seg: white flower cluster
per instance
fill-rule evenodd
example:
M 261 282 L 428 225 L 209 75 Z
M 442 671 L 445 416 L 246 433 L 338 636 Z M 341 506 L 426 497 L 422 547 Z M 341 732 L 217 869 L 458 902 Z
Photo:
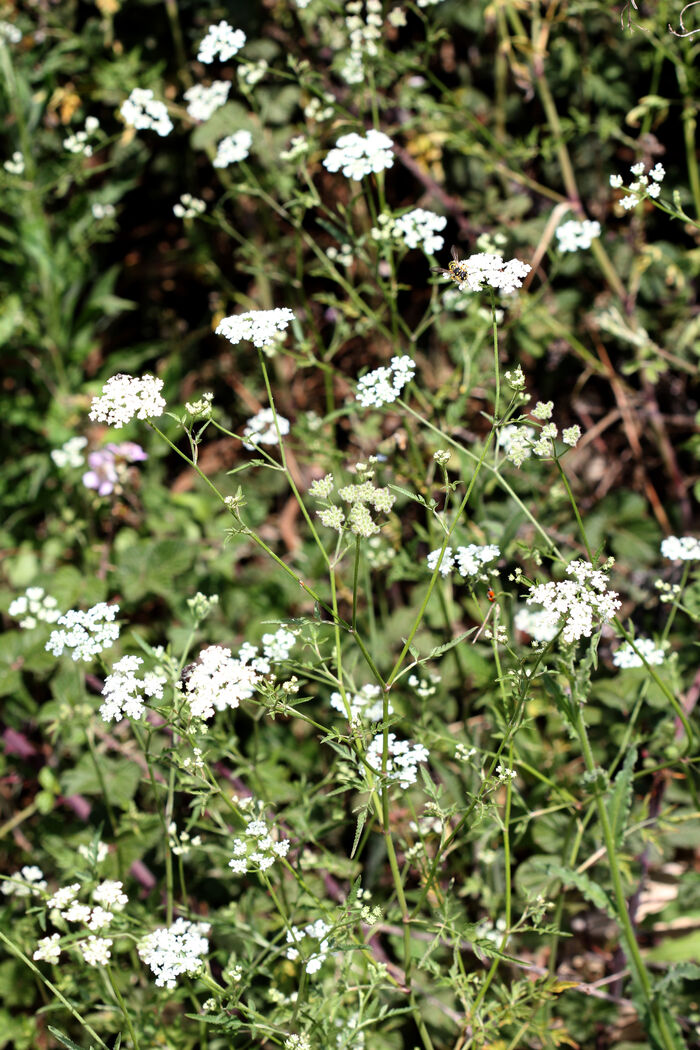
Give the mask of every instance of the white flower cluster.
M 87 157 L 92 156 L 93 150 L 92 146 L 89 141 L 90 136 L 92 136 L 99 130 L 100 126 L 99 120 L 92 116 L 88 116 L 85 121 L 84 128 L 68 136 L 63 142 L 63 146 L 66 151 L 76 154 L 81 154 Z
M 99 221 L 108 218 L 112 218 L 116 215 L 116 210 L 113 204 L 109 203 L 105 203 L 98 201 L 94 201 L 91 206 L 91 212 L 94 218 Z
M 155 986 L 173 989 L 176 984 L 176 978 L 183 974 L 194 976 L 201 969 L 202 957 L 210 950 L 206 935 L 210 929 L 209 923 L 196 923 L 179 917 L 172 926 L 157 929 L 143 939 L 138 946 L 139 957 L 147 965 L 156 976 Z
M 345 4 L 346 15 L 345 23 L 349 36 L 349 53 L 340 69 L 340 77 L 342 82 L 350 84 L 362 83 L 366 76 L 364 64 L 365 57 L 376 57 L 378 53 L 378 43 L 382 35 L 382 0 L 366 0 L 366 19 L 362 18 L 362 0 L 351 0 Z
M 84 904 L 77 901 L 82 886 L 77 882 L 58 889 L 46 902 L 49 910 L 58 912 L 64 921 L 82 924 L 92 931 L 99 931 L 112 923 L 115 913 L 123 911 L 128 902 L 128 897 L 123 891 L 122 881 L 106 880 L 96 886 L 91 895 L 92 904 Z
M 415 376 L 415 364 L 410 357 L 405 355 L 392 357 L 389 367 L 382 366 L 364 375 L 358 382 L 356 394 L 356 400 L 364 407 L 378 407 L 396 400 L 403 388 Z
M 364 137 L 353 132 L 340 137 L 337 141 L 335 148 L 331 149 L 322 163 L 329 172 L 336 172 L 342 169 L 343 176 L 358 181 L 371 173 L 377 173 L 393 166 L 394 158 L 391 140 L 386 134 L 371 128 Z
M 200 44 L 197 60 L 205 64 L 212 64 L 217 57 L 222 61 L 226 61 L 234 56 L 244 45 L 246 41 L 246 34 L 240 29 L 235 30 L 223 19 L 218 24 L 209 26 L 206 34 Z
M 290 433 L 290 421 L 277 413 L 277 426 L 275 426 L 275 414 L 271 408 L 261 410 L 247 421 L 242 437 L 244 448 L 250 451 L 255 449 L 259 444 L 270 445 L 276 445 L 278 441 L 278 432 L 283 437 Z
M 276 859 L 286 857 L 290 846 L 289 839 L 274 839 L 273 829 L 259 816 L 248 820 L 242 838 L 235 838 L 232 847 L 233 856 L 228 865 L 236 875 L 254 871 L 265 871 L 273 865 Z
M 296 641 L 296 637 L 294 633 L 283 628 L 279 628 L 275 633 L 267 633 L 262 636 L 263 654 L 262 659 L 254 654 L 255 667 L 263 673 L 269 673 L 271 669 L 268 664 L 287 660 Z M 246 646 L 246 651 L 256 647 Z
M 555 232 L 558 240 L 558 247 L 561 252 L 574 252 L 590 248 L 593 239 L 600 237 L 601 227 L 599 221 L 589 220 L 578 221 L 569 220 L 558 227 Z
M 376 722 L 381 721 L 383 714 L 383 702 L 380 685 L 374 684 L 364 684 L 356 694 L 346 694 L 345 704 L 340 692 L 333 692 L 330 697 L 330 706 L 347 718 L 349 709 L 349 719 L 352 724 L 360 724 L 364 722 Z M 388 704 L 388 714 L 393 714 L 393 709 L 391 703 Z
M 241 129 L 226 137 L 217 144 L 217 152 L 212 166 L 219 168 L 226 168 L 231 164 L 245 160 L 249 155 L 252 142 L 252 133 L 246 129 Z
M 611 175 L 609 181 L 612 188 L 625 190 L 627 195 L 619 200 L 619 204 L 626 210 L 631 210 L 646 197 L 654 199 L 658 198 L 660 194 L 660 185 L 666 174 L 664 167 L 659 162 L 645 174 L 645 163 L 640 161 L 631 166 L 630 172 L 635 179 L 625 186 L 621 175 Z
M 663 647 L 658 647 L 652 639 L 639 637 L 634 639 L 634 645 L 644 659 L 633 649 L 629 642 L 625 641 L 615 652 L 612 659 L 613 665 L 624 669 L 643 667 L 645 662 L 650 665 L 661 665 L 665 659 L 665 651 Z
M 60 469 L 81 467 L 86 462 L 82 454 L 82 450 L 87 444 L 87 438 L 83 436 L 76 436 L 69 439 L 58 449 L 53 449 L 50 453 L 51 458 L 55 465 Z
M 86 940 L 75 945 L 80 951 L 86 964 L 93 966 L 106 966 L 111 956 L 110 950 L 114 941 L 108 938 L 99 938 L 91 935 Z
M 17 897 L 27 897 L 33 895 L 40 895 L 42 891 L 46 889 L 47 884 L 41 869 L 36 866 L 25 866 L 12 876 L 0 882 L 0 889 L 5 896 L 13 895 Z
M 670 560 L 676 561 L 680 560 L 684 561 L 700 559 L 700 540 L 691 536 L 685 536 L 681 537 L 669 536 L 662 541 L 660 549 L 662 556 Z
M 264 59 L 260 59 L 255 62 L 249 62 L 241 63 L 238 69 L 238 76 L 239 82 L 243 90 L 253 87 L 263 79 L 267 73 L 269 68 L 269 63 Z
M 10 43 L 19 43 L 22 39 L 22 33 L 17 26 L 12 23 L 5 20 L 0 20 L 0 39 L 7 41 Z
M 47 595 L 42 587 L 28 587 L 23 596 L 19 596 L 9 605 L 8 614 L 14 618 L 24 617 L 20 620 L 19 626 L 24 629 L 33 629 L 39 622 L 56 623 L 61 615 L 57 601 L 54 597 Z
M 417 766 L 429 759 L 429 752 L 422 744 L 398 739 L 394 733 L 388 733 L 388 740 L 387 759 L 385 773 L 382 775 L 383 733 L 378 733 L 370 744 L 365 755 L 365 760 L 378 776 L 384 776 L 388 781 L 398 782 L 401 788 L 406 789 L 417 781 Z
M 203 214 L 206 209 L 206 202 L 188 193 L 185 193 L 180 196 L 180 201 L 173 206 L 173 212 L 176 217 L 189 219 L 197 216 Z
M 541 605 L 550 616 L 552 623 L 564 620 L 562 635 L 564 642 L 570 643 L 583 637 L 590 637 L 597 622 L 604 623 L 612 620 L 621 604 L 617 592 L 607 590 L 608 578 L 605 572 L 595 569 L 588 561 L 576 560 L 567 565 L 566 573 L 575 579 L 534 585 L 527 599 L 527 604 Z
M 386 214 L 380 215 L 377 221 L 379 226 L 371 228 L 370 235 L 375 241 L 397 240 L 410 249 L 421 247 L 426 254 L 432 255 L 444 246 L 444 238 L 437 233 L 445 228 L 447 221 L 446 217 L 422 208 L 417 208 L 396 218 Z
M 132 655 L 126 655 L 115 664 L 110 675 L 106 677 L 102 692 L 105 699 L 100 708 L 100 715 L 105 722 L 119 721 L 125 716 L 131 720 L 140 718 L 145 710 L 143 697 L 163 699 L 163 677 L 155 672 L 148 672 L 141 678 L 137 678 L 137 672 L 144 661 L 139 657 Z
M 24 173 L 25 169 L 25 163 L 23 155 L 20 151 L 14 151 L 9 159 L 3 163 L 3 167 L 9 174 L 20 175 Z
M 252 310 L 244 313 L 223 318 L 216 328 L 216 334 L 222 335 L 235 345 L 243 341 L 252 341 L 255 346 L 262 349 L 274 347 L 282 332 L 286 330 L 290 322 L 296 317 L 290 308 L 277 308 L 270 310 Z
M 89 416 L 92 421 L 105 423 L 118 430 L 135 418 L 141 420 L 160 418 L 167 404 L 160 394 L 164 381 L 148 374 L 140 378 L 124 374 L 117 374 L 109 379 L 103 388 L 100 396 L 93 399 Z
M 303 928 L 292 926 L 287 931 L 287 943 L 291 945 L 302 944 L 305 939 L 311 939 L 317 941 L 318 943 L 311 955 L 306 959 L 305 969 L 308 974 L 316 973 L 320 969 L 330 950 L 330 942 L 327 936 L 331 928 L 324 920 L 319 919 Z M 288 947 L 286 957 L 291 960 L 296 960 L 301 955 L 297 947 Z
M 450 574 L 456 565 L 459 575 L 465 578 L 476 577 L 485 581 L 488 577 L 483 567 L 501 556 L 500 548 L 495 544 L 481 545 L 470 544 L 466 546 L 461 546 L 454 550 L 449 546 L 445 548 L 439 571 L 443 578 Z M 441 547 L 430 552 L 427 557 L 427 564 L 431 572 L 435 570 L 441 551 Z M 492 574 L 496 571 L 491 569 Z
M 73 649 L 72 656 L 74 661 L 89 661 L 109 647 L 118 639 L 120 628 L 118 623 L 114 622 L 119 611 L 119 605 L 101 602 L 85 612 L 78 610 L 70 610 L 58 618 L 57 623 L 62 629 L 52 631 L 45 648 L 58 658 L 65 649 Z
M 548 642 L 555 638 L 559 629 L 558 617 L 554 617 L 546 610 L 538 610 L 522 607 L 516 614 L 513 621 L 514 627 L 518 630 L 530 636 L 534 643 Z
M 216 80 L 209 86 L 195 84 L 184 93 L 184 97 L 187 102 L 187 113 L 194 120 L 205 122 L 219 108 L 225 104 L 228 98 L 232 82 Z
M 447 223 L 447 218 L 422 208 L 416 208 L 395 220 L 394 227 L 396 234 L 402 238 L 406 246 L 411 249 L 419 247 L 427 254 L 433 254 L 442 248 L 444 243 L 444 237 L 437 235 L 437 231 L 443 230 Z
M 551 421 L 546 423 L 536 432 L 531 426 L 510 424 L 500 429 L 497 435 L 497 444 L 504 452 L 507 459 L 519 468 L 533 453 L 542 458 L 553 458 L 555 451 L 554 440 L 558 435 L 558 427 Z M 563 443 L 571 447 L 576 445 L 581 436 L 581 428 L 576 424 L 563 430 L 561 436 Z M 539 419 L 543 418 L 539 410 L 545 407 L 539 402 L 532 414 Z
M 506 261 L 498 254 L 482 252 L 473 255 L 464 260 L 453 260 L 444 275 L 459 285 L 459 291 L 480 292 L 486 285 L 505 294 L 511 293 L 522 286 L 522 280 L 531 270 L 530 265 L 516 259 Z
M 237 708 L 241 700 L 251 698 L 260 679 L 260 674 L 253 665 L 249 663 L 247 653 L 234 659 L 229 648 L 214 645 L 203 649 L 199 656 L 199 663 L 194 666 L 188 675 L 182 688 L 193 717 L 207 719 L 213 717 L 215 710 L 222 711 L 228 708 Z
M 154 130 L 162 137 L 167 136 L 173 128 L 173 124 L 168 114 L 166 105 L 161 101 L 155 99 L 154 92 L 150 89 L 135 88 L 121 106 L 120 113 L 126 125 L 133 127 L 138 130 Z

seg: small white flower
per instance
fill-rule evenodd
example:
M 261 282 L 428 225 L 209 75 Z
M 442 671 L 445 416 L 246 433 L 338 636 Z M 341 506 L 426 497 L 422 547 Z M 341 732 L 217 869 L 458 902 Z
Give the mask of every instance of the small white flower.
M 341 693 L 333 692 L 330 697 L 330 703 L 331 707 L 347 718 L 349 713 L 349 719 L 352 724 L 359 724 L 363 722 L 379 722 L 383 716 L 383 702 L 380 685 L 370 683 L 362 686 L 359 692 L 351 694 L 346 692 L 345 703 Z M 390 702 L 387 707 L 389 716 L 394 712 Z
M 150 89 L 135 88 L 121 106 L 120 113 L 126 125 L 131 126 L 139 130 L 154 130 L 162 137 L 167 136 L 173 128 L 173 124 L 168 114 L 166 105 L 161 101 L 154 99 L 154 92 Z
M 115 664 L 111 674 L 105 679 L 102 694 L 105 699 L 100 708 L 100 715 L 105 722 L 114 721 L 118 722 L 125 716 L 132 720 L 141 718 L 145 710 L 143 695 L 161 699 L 163 695 L 163 682 L 159 676 L 152 673 L 141 678 L 136 677 L 137 670 L 143 663 L 143 659 L 132 654 L 124 657 Z
M 119 611 L 119 605 L 101 602 L 85 612 L 78 610 L 70 610 L 56 621 L 61 629 L 52 632 L 45 648 L 58 658 L 65 649 L 73 649 L 72 657 L 74 661 L 89 661 L 113 644 L 119 636 L 120 625 L 114 622 Z
M 546 609 L 538 610 L 523 607 L 516 614 L 513 622 L 516 629 L 528 635 L 536 642 L 548 642 L 555 638 L 559 631 L 559 617 L 557 613 L 552 613 Z
M 233 28 L 223 19 L 216 25 L 210 25 L 205 36 L 200 44 L 197 59 L 204 64 L 211 64 L 217 57 L 222 61 L 226 61 L 234 56 L 244 45 L 246 41 L 246 35 L 242 30 Z
M 117 213 L 113 204 L 96 201 L 91 204 L 91 212 L 94 218 L 98 221 L 107 218 L 112 218 Z
M 365 755 L 365 760 L 378 776 L 383 776 L 387 781 L 396 782 L 405 790 L 412 784 L 416 782 L 418 765 L 429 760 L 429 751 L 421 744 L 403 740 L 398 740 L 395 734 L 389 732 L 387 743 L 387 758 L 384 772 L 382 772 L 382 763 L 384 742 L 382 733 L 378 733 L 371 742 Z
M 121 428 L 133 419 L 148 420 L 160 418 L 167 404 L 160 394 L 164 381 L 149 374 L 139 378 L 124 374 L 117 374 L 109 379 L 103 388 L 101 395 L 93 399 L 89 417 L 92 421 L 105 423 L 117 429 Z
M 486 285 L 505 294 L 513 292 L 522 286 L 522 280 L 531 271 L 531 266 L 517 259 L 506 261 L 499 255 L 489 252 L 480 252 L 462 260 L 453 260 L 449 265 L 446 275 L 448 279 L 458 284 L 460 291 L 480 292 Z
M 562 432 L 562 441 L 566 444 L 572 447 L 576 445 L 581 436 L 581 431 L 580 426 L 574 424 L 571 428 L 565 428 Z
M 249 155 L 252 142 L 252 133 L 246 129 L 241 129 L 220 141 L 217 146 L 217 153 L 212 166 L 219 168 L 226 168 L 231 164 L 245 160 Z
M 662 555 L 670 560 L 676 561 L 681 560 L 683 561 L 700 559 L 700 540 L 691 536 L 675 537 L 677 536 L 669 536 L 662 541 L 660 550 Z
M 191 671 L 185 683 L 184 692 L 193 717 L 204 719 L 212 718 L 216 710 L 222 711 L 227 708 L 237 708 L 241 700 L 251 698 L 261 677 L 256 669 L 240 658 L 233 658 L 230 649 L 220 646 L 210 646 L 201 651 L 198 664 Z
M 59 620 L 61 613 L 56 599 L 50 595 L 46 595 L 42 587 L 31 587 L 26 590 L 24 595 L 20 596 L 13 600 L 8 609 L 8 614 L 15 618 L 22 617 L 19 624 L 22 629 L 33 629 L 40 622 L 54 623 Z
M 443 230 L 447 223 L 447 218 L 421 208 L 416 208 L 396 219 L 393 224 L 394 233 L 401 238 L 408 249 L 414 249 L 420 246 L 426 254 L 431 255 L 440 250 L 444 245 L 444 238 L 438 235 L 438 231 Z
M 277 428 L 275 424 L 275 414 L 270 407 L 262 410 L 248 420 L 243 432 L 243 446 L 248 450 L 254 450 L 259 444 L 270 445 L 276 445 L 278 441 L 278 428 L 280 435 L 285 436 L 290 433 L 290 423 L 286 418 L 276 414 Z
M 113 943 L 112 939 L 106 938 L 99 938 L 92 935 L 84 942 L 79 942 L 76 946 L 80 951 L 84 960 L 88 965 L 95 966 L 106 966 L 111 956 L 110 949 Z
M 17 175 L 23 174 L 25 170 L 25 163 L 23 155 L 20 151 L 14 151 L 10 159 L 6 160 L 3 164 L 4 169 L 10 174 Z
M 81 887 L 79 883 L 75 883 L 64 887 L 59 888 L 53 895 L 49 897 L 46 903 L 49 909 L 55 909 L 62 911 L 68 908 L 76 899 Z
M 22 39 L 22 33 L 17 26 L 12 23 L 5 20 L 0 20 L 0 39 L 14 44 L 19 43 Z
M 180 218 L 192 218 L 204 213 L 206 209 L 206 203 L 202 200 L 188 193 L 185 193 L 180 196 L 180 201 L 173 206 L 173 213 Z
M 665 649 L 656 645 L 652 639 L 637 637 L 634 641 L 634 645 L 644 657 L 644 661 L 626 640 L 615 652 L 612 659 L 614 665 L 624 669 L 642 667 L 645 659 L 647 664 L 654 665 L 661 665 L 665 659 Z
M 364 407 L 378 407 L 396 400 L 403 388 L 415 376 L 415 365 L 411 358 L 405 355 L 400 357 L 392 357 L 389 367 L 382 366 L 368 373 L 357 382 L 356 400 Z
M 47 884 L 41 869 L 36 866 L 24 866 L 10 878 L 4 879 L 0 882 L 0 889 L 5 896 L 11 895 L 19 897 L 27 897 L 33 895 L 39 895 L 41 891 L 46 889 Z
M 87 438 L 83 436 L 77 436 L 69 439 L 58 449 L 53 449 L 50 454 L 52 460 L 59 469 L 70 468 L 78 468 L 84 464 L 85 460 L 81 453 L 83 448 L 87 445 Z
M 345 520 L 345 516 L 341 508 L 337 506 L 333 506 L 316 512 L 321 522 L 325 527 L 340 531 Z
M 608 577 L 603 571 L 597 570 L 587 561 L 579 560 L 570 562 L 565 572 L 575 579 L 546 583 L 533 586 L 527 599 L 527 604 L 541 605 L 560 621 L 564 619 L 562 634 L 563 642 L 569 643 L 592 635 L 596 622 L 604 623 L 612 620 L 621 604 L 617 592 L 607 591 Z
M 122 911 L 128 902 L 128 897 L 123 891 L 123 885 L 121 881 L 111 880 L 105 880 L 93 890 L 93 900 L 108 907 L 114 911 Z
M 194 976 L 202 967 L 202 957 L 210 950 L 206 935 L 211 927 L 206 923 L 195 923 L 179 917 L 171 927 L 157 929 L 143 939 L 138 946 L 138 955 L 156 976 L 155 986 L 173 989 L 176 984 L 176 978 L 183 974 Z
M 586 220 L 579 222 L 575 220 L 570 220 L 557 228 L 555 232 L 559 243 L 558 247 L 561 252 L 573 252 L 590 248 L 593 240 L 600 236 L 601 230 L 600 223 L 596 221 Z
M 377 173 L 392 167 L 394 162 L 391 139 L 383 133 L 371 128 L 364 137 L 353 132 L 340 137 L 337 141 L 335 148 L 330 151 L 322 163 L 329 172 L 336 172 L 341 169 L 345 177 L 358 181 L 371 173 Z
M 34 961 L 43 961 L 54 964 L 58 962 L 61 954 L 60 937 L 60 933 L 56 933 L 41 939 L 37 942 L 38 946 L 32 957 Z
M 225 336 L 234 346 L 242 341 L 252 341 L 255 346 L 262 349 L 274 348 L 280 336 L 287 328 L 290 322 L 296 317 L 290 308 L 277 308 L 270 310 L 253 310 L 223 318 L 216 328 L 216 333 Z
M 307 959 L 305 968 L 308 975 L 318 972 L 326 958 L 330 949 L 330 943 L 328 937 L 331 928 L 324 920 L 319 919 L 303 928 L 292 926 L 287 931 L 287 943 L 291 945 L 302 944 L 306 938 L 318 941 L 318 949 Z M 291 960 L 296 960 L 301 955 L 297 947 L 288 947 L 286 957 Z
M 195 84 L 185 92 L 184 97 L 187 102 L 187 113 L 195 120 L 202 122 L 207 121 L 215 111 L 227 102 L 231 86 L 231 82 L 216 80 L 209 86 Z

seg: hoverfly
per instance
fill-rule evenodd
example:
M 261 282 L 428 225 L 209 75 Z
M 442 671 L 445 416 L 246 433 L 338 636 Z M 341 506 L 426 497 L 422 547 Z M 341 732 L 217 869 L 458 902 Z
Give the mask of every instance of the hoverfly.
M 437 267 L 431 267 L 431 272 L 437 273 L 447 277 L 458 284 L 462 284 L 467 278 L 467 260 L 460 260 L 458 249 L 453 245 L 451 249 L 452 261 L 448 265 L 448 269 Z

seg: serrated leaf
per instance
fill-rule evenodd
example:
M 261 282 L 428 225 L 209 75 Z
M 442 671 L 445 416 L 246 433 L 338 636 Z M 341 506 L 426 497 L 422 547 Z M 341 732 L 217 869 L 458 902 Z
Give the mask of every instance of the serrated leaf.
M 57 1040 L 57 1041 L 70 1050 L 85 1050 L 67 1036 L 62 1034 L 60 1031 L 51 1025 L 47 1025 L 48 1030 Z
M 549 864 L 546 868 L 547 874 L 551 877 L 557 877 L 563 884 L 574 886 L 591 903 L 614 919 L 616 918 L 616 912 L 611 900 L 602 888 L 584 873 L 574 871 L 557 864 Z
M 366 807 L 359 813 L 353 843 L 350 854 L 351 859 L 353 857 L 357 848 L 362 831 L 366 822 L 367 813 L 367 809 Z
M 450 650 L 474 633 L 479 628 L 473 627 L 458 636 L 450 641 L 432 649 L 425 660 L 430 660 L 442 655 Z

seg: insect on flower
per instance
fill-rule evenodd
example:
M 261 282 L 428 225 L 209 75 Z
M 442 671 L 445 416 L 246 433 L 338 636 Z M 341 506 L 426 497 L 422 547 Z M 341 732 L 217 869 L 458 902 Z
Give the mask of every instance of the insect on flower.
M 451 249 L 452 261 L 448 265 L 448 269 L 437 267 L 431 267 L 431 272 L 440 274 L 449 278 L 459 285 L 467 280 L 467 260 L 460 260 L 458 249 L 453 245 Z

